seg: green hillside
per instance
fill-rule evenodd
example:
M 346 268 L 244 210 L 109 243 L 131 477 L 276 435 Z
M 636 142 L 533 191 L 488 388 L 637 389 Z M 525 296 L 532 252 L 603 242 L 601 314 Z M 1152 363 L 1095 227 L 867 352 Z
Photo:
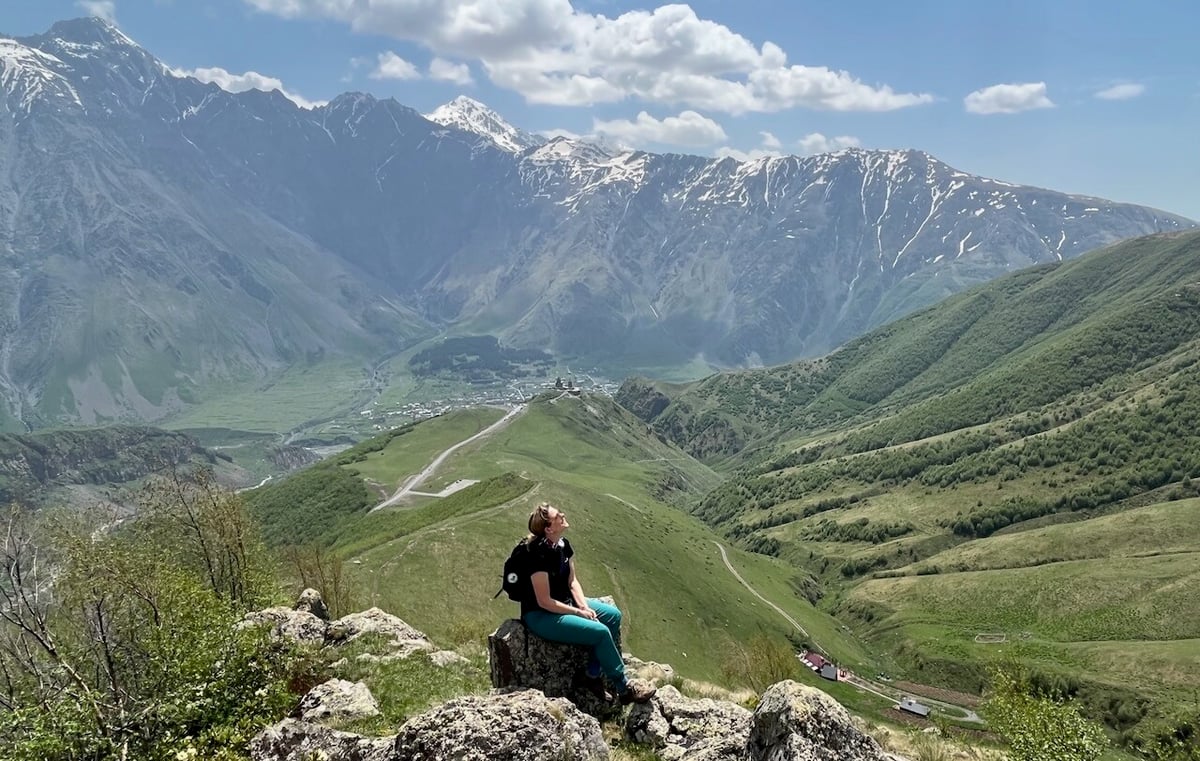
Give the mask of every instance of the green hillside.
M 626 383 L 617 399 L 652 422 L 655 428 L 701 458 L 717 461 L 739 454 L 744 461 L 776 448 L 778 440 L 841 431 L 866 423 L 876 424 L 842 444 L 849 450 L 863 451 L 981 424 L 1024 410 L 1037 410 L 1102 385 L 1116 383 L 1179 350 L 1200 333 L 1200 232 L 1151 236 L 1119 244 L 1072 261 L 1032 268 L 984 285 L 865 335 L 824 358 L 765 369 L 718 374 L 692 384 L 665 385 L 635 380 Z M 652 405 L 645 397 L 656 395 L 661 399 Z
M 493 601 L 503 560 L 524 531 L 528 512 L 540 501 L 552 501 L 568 514 L 582 582 L 588 595 L 612 594 L 627 614 L 627 647 L 641 658 L 671 663 L 687 677 L 729 683 L 729 666 L 743 645 L 761 634 L 776 640 L 801 636 L 781 615 L 752 594 L 723 564 L 718 543 L 727 546 L 730 561 L 748 583 L 794 618 L 814 638 L 844 661 L 869 669 L 877 667 L 863 648 L 798 593 L 812 583 L 808 576 L 782 560 L 744 552 L 680 508 L 711 490 L 721 478 L 679 449 L 649 433 L 645 424 L 606 397 L 549 394 L 534 400 L 505 427 L 452 453 L 418 490 L 430 495 L 463 478 L 480 482 L 446 497 L 412 496 L 393 507 L 370 512 L 370 507 L 456 442 L 464 440 L 501 418 L 501 411 L 480 409 L 458 411 L 396 430 L 286 479 L 246 494 L 275 544 L 303 541 L 325 544 L 345 560 L 362 605 L 380 605 L 445 643 L 479 642 L 505 618 L 517 614 L 516 605 L 503 597 Z
M 871 333 L 821 360 L 715 376 L 685 387 L 629 381 L 618 397 L 656 429 L 731 476 L 693 505 L 693 513 L 743 547 L 786 561 L 818 578 L 822 607 L 848 625 L 879 659 L 891 657 L 898 674 L 916 681 L 969 690 L 982 689 L 990 664 L 1014 658 L 1058 692 L 1076 695 L 1129 741 L 1198 715 L 1200 624 L 1200 468 L 1200 232 L 1138 239 L 1087 255 L 1076 261 L 1019 272 Z

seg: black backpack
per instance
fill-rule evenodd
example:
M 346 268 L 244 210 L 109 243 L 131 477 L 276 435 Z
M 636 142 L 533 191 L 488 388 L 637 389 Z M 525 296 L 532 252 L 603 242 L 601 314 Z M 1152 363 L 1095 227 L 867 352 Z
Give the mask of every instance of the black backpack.
M 523 538 L 515 546 L 503 566 L 501 589 L 493 596 L 494 600 L 502 593 L 506 593 L 510 600 L 522 602 L 533 598 L 533 592 L 531 582 L 531 569 L 532 553 L 528 544 Z

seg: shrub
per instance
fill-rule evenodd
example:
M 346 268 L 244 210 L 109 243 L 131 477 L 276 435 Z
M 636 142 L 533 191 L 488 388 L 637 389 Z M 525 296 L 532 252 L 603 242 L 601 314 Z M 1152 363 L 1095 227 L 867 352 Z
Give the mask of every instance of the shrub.
M 1027 684 L 1009 671 L 998 670 L 993 673 L 990 695 L 983 709 L 990 728 L 1002 736 L 1008 744 L 1012 761 L 1096 761 L 1109 745 L 1101 727 L 1083 717 L 1074 704 L 1032 694 Z

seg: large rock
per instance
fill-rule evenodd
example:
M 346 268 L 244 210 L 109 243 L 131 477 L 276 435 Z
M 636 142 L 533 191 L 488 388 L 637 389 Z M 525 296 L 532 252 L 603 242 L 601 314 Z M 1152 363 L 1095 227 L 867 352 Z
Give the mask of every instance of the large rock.
M 665 761 L 739 761 L 745 758 L 746 739 L 750 736 L 750 712 L 735 703 L 706 699 L 697 700 L 682 696 L 676 688 L 667 685 L 659 690 L 649 702 L 633 706 L 625 723 L 625 733 L 632 741 L 652 746 Z
M 301 594 L 295 606 L 295 609 L 311 613 L 323 621 L 328 621 L 330 617 L 329 611 L 320 594 L 317 590 L 310 588 L 306 588 Z
M 591 761 L 609 758 L 609 751 L 596 719 L 583 713 L 564 698 L 549 698 L 534 689 L 516 692 L 458 698 L 411 719 L 402 726 L 396 738 L 392 760 L 397 761 L 437 761 L 453 759 L 457 761 Z
M 300 700 L 299 711 L 300 718 L 305 721 L 342 723 L 364 718 L 372 718 L 380 715 L 378 703 L 365 684 L 338 679 L 331 679 L 326 682 L 313 688 Z
M 300 643 L 319 647 L 325 645 L 327 623 L 306 610 L 297 610 L 281 606 L 247 613 L 239 626 L 269 626 L 271 637 L 293 640 Z
M 551 697 L 565 697 L 581 710 L 594 716 L 603 716 L 614 711 L 616 707 L 590 692 L 579 680 L 585 674 L 591 648 L 545 640 L 529 632 L 519 619 L 508 619 L 488 637 L 488 644 L 491 682 L 494 687 L 502 689 L 536 689 Z
M 366 611 L 350 614 L 329 624 L 326 637 L 329 643 L 335 645 L 343 645 L 369 634 L 375 635 L 386 639 L 390 648 L 403 656 L 418 651 L 432 651 L 436 648 L 423 633 L 409 625 L 401 619 L 378 608 L 374 607 Z
M 750 711 L 733 703 L 708 699 L 691 699 L 684 696 L 673 686 L 659 688 L 654 698 L 647 703 L 633 706 L 626 721 L 626 734 L 632 741 L 653 746 L 664 761 L 739 761 L 745 758 L 752 716 Z
M 847 710 L 822 691 L 788 680 L 770 686 L 763 694 L 754 712 L 747 748 L 747 761 L 884 761 L 887 757 L 875 740 L 855 727 Z
M 249 749 L 251 761 L 311 761 L 316 758 L 325 761 L 392 761 L 394 737 L 372 738 L 338 731 L 319 725 L 291 719 L 286 719 L 259 733 L 250 743 Z

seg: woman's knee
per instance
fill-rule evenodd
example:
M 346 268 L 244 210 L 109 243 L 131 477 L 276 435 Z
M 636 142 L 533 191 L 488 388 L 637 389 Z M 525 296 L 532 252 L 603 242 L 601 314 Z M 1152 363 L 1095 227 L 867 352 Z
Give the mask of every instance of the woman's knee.
M 589 606 L 597 613 L 598 617 L 606 623 L 620 627 L 619 626 L 622 620 L 622 613 L 616 606 L 596 600 L 589 600 Z

